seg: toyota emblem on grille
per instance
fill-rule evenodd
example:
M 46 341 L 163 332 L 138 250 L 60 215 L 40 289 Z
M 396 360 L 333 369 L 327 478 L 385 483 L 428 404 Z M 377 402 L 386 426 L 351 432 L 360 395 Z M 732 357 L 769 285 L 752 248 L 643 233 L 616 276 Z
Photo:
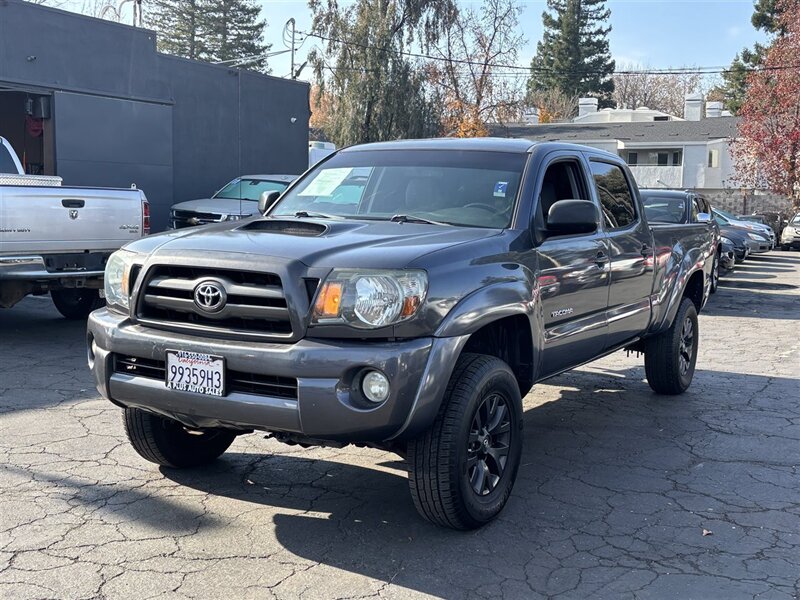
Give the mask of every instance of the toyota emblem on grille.
M 215 281 L 203 281 L 196 286 L 194 290 L 194 304 L 202 311 L 208 313 L 215 313 L 220 311 L 224 308 L 227 298 L 226 292 L 221 284 Z

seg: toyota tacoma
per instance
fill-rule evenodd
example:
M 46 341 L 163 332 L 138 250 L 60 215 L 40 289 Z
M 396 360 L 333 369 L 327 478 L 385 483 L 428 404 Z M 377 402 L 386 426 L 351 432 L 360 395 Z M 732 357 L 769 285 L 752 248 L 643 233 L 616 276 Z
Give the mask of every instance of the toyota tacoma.
M 698 352 L 698 314 L 708 297 L 715 246 L 706 223 L 649 226 L 631 173 L 618 156 L 583 146 L 498 139 L 380 142 L 340 150 L 309 170 L 276 200 L 273 192 L 261 199 L 266 214 L 236 222 L 173 231 L 132 242 L 109 259 L 105 279 L 106 308 L 91 313 L 88 325 L 88 357 L 99 392 L 123 410 L 125 428 L 132 447 L 145 459 L 170 468 L 195 467 L 214 461 L 241 434 L 260 431 L 293 445 L 364 445 L 393 451 L 408 459 L 410 492 L 419 512 L 433 523 L 462 530 L 479 527 L 498 515 L 508 499 L 519 467 L 523 438 L 523 398 L 537 382 L 620 349 L 643 352 L 647 381 L 658 394 L 680 394 L 691 384 Z

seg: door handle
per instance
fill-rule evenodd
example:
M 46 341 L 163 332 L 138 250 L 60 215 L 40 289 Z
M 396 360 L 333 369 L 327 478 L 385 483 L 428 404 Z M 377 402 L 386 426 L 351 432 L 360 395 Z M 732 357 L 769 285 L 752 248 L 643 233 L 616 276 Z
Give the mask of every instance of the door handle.
M 595 262 L 600 266 L 602 266 L 606 264 L 609 260 L 608 256 L 604 253 L 604 252 L 600 251 L 596 253 Z
M 61 203 L 63 207 L 68 208 L 83 208 L 85 205 L 85 200 L 81 199 L 63 199 Z
M 647 256 L 652 254 L 653 253 L 653 249 L 649 246 L 646 244 L 642 246 L 641 252 L 642 256 Z

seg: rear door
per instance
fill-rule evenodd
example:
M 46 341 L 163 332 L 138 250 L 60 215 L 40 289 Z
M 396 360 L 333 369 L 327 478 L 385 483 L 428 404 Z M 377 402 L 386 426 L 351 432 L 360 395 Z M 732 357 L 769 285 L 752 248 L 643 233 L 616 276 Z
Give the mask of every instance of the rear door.
M 88 250 L 112 250 L 142 235 L 142 200 L 139 190 L 113 190 L 54 187 L 42 187 L 4 186 L 0 198 L 0 222 L 2 226 L 3 252 L 80 252 Z
M 601 353 L 605 345 L 607 300 L 608 296 L 608 250 L 604 234 L 598 224 L 598 230 L 592 234 L 546 237 L 537 249 L 539 275 L 538 279 L 544 315 L 545 339 L 541 370 L 542 376 L 551 375 L 587 361 Z M 547 214 L 553 202 L 566 199 L 591 199 L 585 162 L 577 155 L 560 152 L 550 156 L 541 179 L 536 186 L 538 204 L 534 218 L 536 229 L 545 230 Z
M 590 162 L 594 185 L 594 191 L 602 209 L 610 260 L 610 284 L 608 290 L 608 306 L 607 315 L 608 323 L 607 348 L 618 346 L 638 336 L 647 329 L 651 315 L 651 295 L 653 288 L 653 261 L 654 251 L 651 232 L 644 218 L 639 212 L 641 204 L 637 201 L 636 190 L 627 172 L 618 164 L 598 158 L 591 158 Z

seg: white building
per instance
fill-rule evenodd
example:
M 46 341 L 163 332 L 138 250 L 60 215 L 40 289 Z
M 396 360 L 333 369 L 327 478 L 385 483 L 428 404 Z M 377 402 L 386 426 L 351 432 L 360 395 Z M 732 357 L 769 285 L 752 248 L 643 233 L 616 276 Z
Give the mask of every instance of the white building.
M 583 144 L 618 154 L 626 160 L 640 187 L 680 189 L 690 188 L 710 192 L 732 190 L 737 186 L 733 178 L 734 167 L 729 148 L 730 142 L 736 135 L 738 119 L 722 110 L 722 103 L 708 101 L 704 115 L 702 95 L 687 95 L 684 118 L 643 107 L 634 109 L 598 109 L 597 99 L 585 98 L 580 100 L 578 117 L 568 123 L 536 124 L 531 122 L 497 127 L 494 134 L 543 141 L 557 140 Z

